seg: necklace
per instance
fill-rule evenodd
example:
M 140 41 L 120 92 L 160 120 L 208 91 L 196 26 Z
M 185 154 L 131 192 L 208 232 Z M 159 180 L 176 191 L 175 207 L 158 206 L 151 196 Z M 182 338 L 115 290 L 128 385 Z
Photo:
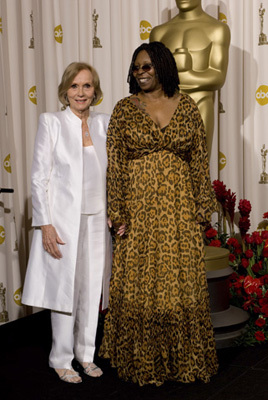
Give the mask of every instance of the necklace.
M 82 133 L 86 136 L 84 137 L 89 137 L 89 128 L 87 123 L 86 120 L 82 120 Z

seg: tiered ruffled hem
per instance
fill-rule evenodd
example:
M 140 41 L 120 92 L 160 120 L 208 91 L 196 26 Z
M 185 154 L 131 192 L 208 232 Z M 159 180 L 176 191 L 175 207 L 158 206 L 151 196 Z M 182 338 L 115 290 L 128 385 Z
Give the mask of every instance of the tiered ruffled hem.
M 167 380 L 179 381 L 186 383 L 192 382 L 198 379 L 204 382 L 209 382 L 211 376 L 217 373 L 218 366 L 212 327 L 209 313 L 198 307 L 194 310 L 186 309 L 165 311 L 157 310 L 140 310 L 132 304 L 125 305 L 111 305 L 105 320 L 104 336 L 99 355 L 105 358 L 109 358 L 112 366 L 117 368 L 119 377 L 127 381 L 132 380 L 140 385 L 151 384 L 161 385 Z

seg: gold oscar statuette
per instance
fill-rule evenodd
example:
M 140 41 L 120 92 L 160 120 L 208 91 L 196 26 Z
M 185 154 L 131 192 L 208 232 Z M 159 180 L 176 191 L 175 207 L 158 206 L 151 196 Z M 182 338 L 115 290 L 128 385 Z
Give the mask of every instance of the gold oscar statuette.
M 260 180 L 259 183 L 262 184 L 267 184 L 268 182 L 268 173 L 266 171 L 266 159 L 268 151 L 266 148 L 265 150 L 265 146 L 264 144 L 261 150 L 262 164 L 262 172 L 260 176 Z
M 31 11 L 30 17 L 31 25 L 32 33 L 32 37 L 30 39 L 30 45 L 28 46 L 30 49 L 34 49 L 34 34 L 33 19 L 33 11 Z
M 263 31 L 264 21 L 264 17 L 265 9 L 263 7 L 263 3 L 261 3 L 260 6 L 259 10 L 260 24 L 260 28 L 259 41 L 258 45 L 263 45 L 268 44 L 267 37 L 267 36 Z
M 99 17 L 100 16 L 96 13 L 96 9 L 94 9 L 94 13 L 92 14 L 93 24 L 94 29 L 93 32 L 93 48 L 102 48 L 102 46 L 100 42 L 100 40 L 97 36 L 97 21 Z
M 9 321 L 8 313 L 6 310 L 6 302 L 5 298 L 6 288 L 3 287 L 3 283 L 1 281 L 0 286 L 0 323 L 7 322 Z

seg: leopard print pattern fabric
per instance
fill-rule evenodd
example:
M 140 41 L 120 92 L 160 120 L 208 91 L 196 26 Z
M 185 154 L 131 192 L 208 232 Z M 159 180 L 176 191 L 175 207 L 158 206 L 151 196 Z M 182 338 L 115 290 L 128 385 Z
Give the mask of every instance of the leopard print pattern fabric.
M 116 235 L 111 280 L 109 309 L 105 320 L 104 335 L 99 355 L 111 359 L 111 365 L 117 368 L 119 377 L 144 385 L 150 383 L 160 385 L 166 380 L 193 382 L 196 378 L 208 383 L 211 376 L 216 373 L 218 367 L 213 330 L 211 322 L 204 258 L 204 251 L 201 224 L 210 222 L 211 214 L 217 206 L 211 184 L 203 123 L 197 106 L 189 96 L 181 94 L 181 98 L 168 126 L 161 130 L 150 117 L 136 106 L 130 96 L 118 102 L 112 114 L 107 137 L 108 165 L 107 177 L 108 193 L 108 215 L 116 226 L 127 223 L 127 233 L 123 236 Z

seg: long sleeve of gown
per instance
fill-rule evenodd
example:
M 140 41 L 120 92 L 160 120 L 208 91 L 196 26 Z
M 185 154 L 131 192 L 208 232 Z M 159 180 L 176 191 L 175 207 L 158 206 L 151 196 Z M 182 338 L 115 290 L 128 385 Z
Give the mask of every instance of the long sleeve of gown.
M 195 104 L 193 112 L 193 122 L 195 125 L 195 132 L 192 145 L 189 165 L 191 172 L 193 191 L 196 207 L 196 219 L 198 223 L 207 224 L 211 223 L 211 216 L 213 212 L 217 211 L 217 203 L 214 191 L 212 187 L 209 170 L 209 164 L 206 137 L 203 121 L 196 105 Z
M 107 154 L 108 158 L 107 179 L 107 201 L 108 215 L 112 221 L 113 224 L 117 226 L 128 222 L 128 217 L 126 207 L 126 197 L 125 199 L 127 180 L 127 176 L 126 172 L 127 168 L 127 162 L 126 149 L 124 141 L 124 121 L 120 104 L 120 101 L 115 107 L 112 114 L 107 133 Z

